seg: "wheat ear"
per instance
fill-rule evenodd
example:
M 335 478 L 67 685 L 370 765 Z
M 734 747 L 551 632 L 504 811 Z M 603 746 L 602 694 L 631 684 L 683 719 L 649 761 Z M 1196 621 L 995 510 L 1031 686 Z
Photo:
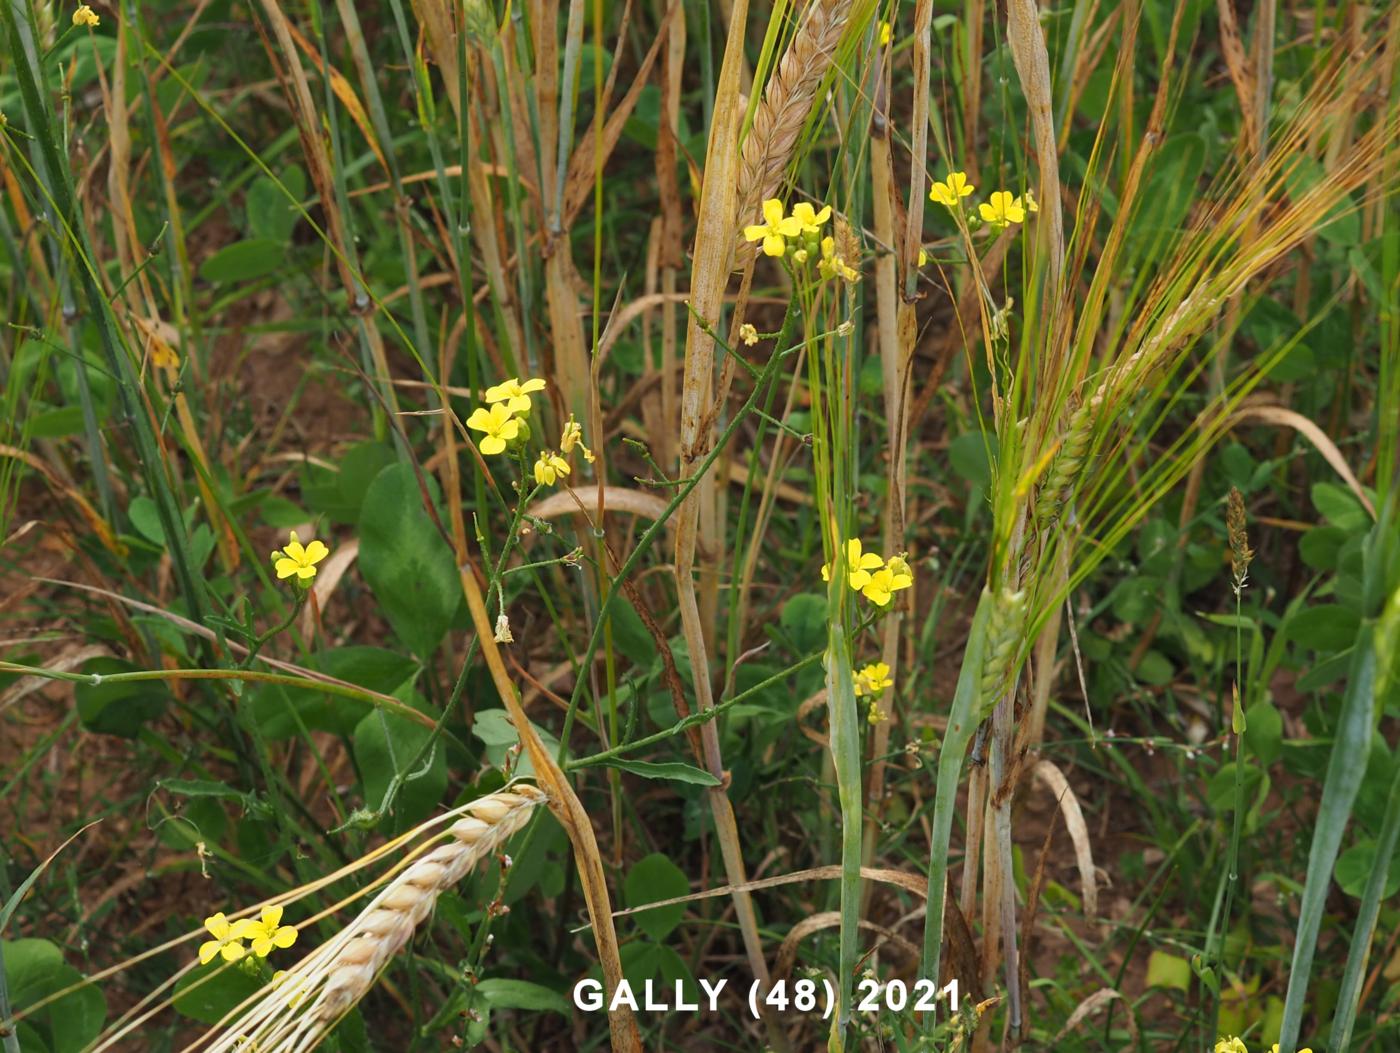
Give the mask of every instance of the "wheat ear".
M 739 228 L 758 221 L 761 203 L 775 194 L 809 114 L 816 92 L 827 72 L 850 15 L 851 0 L 811 0 L 801 26 L 765 86 L 764 93 L 742 147 L 738 182 Z
M 547 800 L 547 793 L 532 785 L 521 783 L 482 797 L 427 826 L 455 816 L 443 843 L 422 855 L 393 878 L 349 925 L 289 971 L 279 983 L 263 989 L 231 1019 L 221 1022 L 218 1039 L 206 1047 L 210 1053 L 238 1050 L 251 1040 L 262 1053 L 301 1053 L 314 1048 L 341 1016 L 366 994 L 387 962 L 407 945 L 417 929 L 431 913 L 440 894 L 464 878 L 478 862 L 495 851 L 524 826 L 536 807 Z

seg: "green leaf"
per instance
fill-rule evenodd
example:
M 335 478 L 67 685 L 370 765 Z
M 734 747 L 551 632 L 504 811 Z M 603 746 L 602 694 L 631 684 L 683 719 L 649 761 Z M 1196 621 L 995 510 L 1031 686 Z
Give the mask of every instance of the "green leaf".
M 285 258 L 284 246 L 277 241 L 266 238 L 251 238 L 229 244 L 205 260 L 199 269 L 200 278 L 212 283 L 232 283 L 251 280 L 271 274 L 281 266 Z
M 155 502 L 149 497 L 142 495 L 133 499 L 127 509 L 128 516 L 136 530 L 147 540 L 159 546 L 164 546 L 166 542 L 164 531 Z
M 1359 616 L 1353 609 L 1336 604 L 1321 604 L 1306 608 L 1287 620 L 1285 627 L 1287 638 L 1314 651 L 1336 651 L 1347 647 L 1354 639 L 1360 624 Z
M 304 190 L 304 180 L 299 169 L 293 169 L 297 176 L 296 180 L 289 180 L 285 174 L 282 182 L 288 186 L 286 192 L 272 179 L 260 175 L 250 183 L 246 196 L 246 207 L 249 232 L 256 237 L 273 241 L 283 245 L 289 243 L 292 231 L 301 217 L 288 196 L 288 192 L 300 199 L 301 191 L 289 183 L 298 182 Z
M 453 554 L 424 509 L 417 479 L 410 465 L 396 463 L 382 470 L 367 490 L 360 520 L 359 567 L 397 636 L 426 663 L 445 634 L 461 601 L 461 587 Z
M 170 698 L 168 689 L 160 681 L 134 681 L 94 684 L 90 681 L 79 681 L 74 683 L 74 694 L 80 721 L 87 730 L 97 733 L 134 738 L 145 724 L 157 718 L 163 713 Z M 97 657 L 83 664 L 80 672 L 101 677 L 116 673 L 136 671 L 139 667 L 112 657 Z
M 989 435 L 981 431 L 974 431 L 958 436 L 949 443 L 948 450 L 949 463 L 959 476 L 985 490 L 990 486 L 992 479 L 992 467 L 988 452 L 994 447 Z
M 63 960 L 62 952 L 54 943 L 42 939 L 24 938 L 12 941 L 0 941 L 0 952 L 12 1010 L 17 1012 L 81 981 L 82 974 Z M 95 986 L 83 986 L 64 995 L 28 1016 L 26 1022 L 51 1053 L 65 1053 L 86 1048 L 100 1034 L 106 1015 L 106 1002 L 101 990 Z
M 1176 989 L 1184 992 L 1190 990 L 1191 970 L 1189 960 L 1155 949 L 1149 956 L 1145 983 L 1147 987 L 1160 987 Z
M 1246 710 L 1247 727 L 1244 736 L 1245 743 L 1264 766 L 1268 766 L 1278 759 L 1282 751 L 1282 718 L 1276 707 L 1267 699 L 1260 699 Z
M 362 781 L 366 808 L 377 810 L 386 805 L 386 793 L 397 783 L 397 794 L 389 803 L 391 819 L 386 825 L 391 832 L 401 832 L 427 818 L 441 801 L 446 788 L 448 776 L 444 744 L 439 739 L 422 758 L 419 754 L 433 736 L 433 730 L 407 718 L 375 708 L 358 723 L 353 734 L 353 752 Z M 422 712 L 432 712 L 424 700 L 409 689 L 398 695 L 405 704 Z
M 252 711 L 264 738 L 283 739 L 299 734 L 298 720 L 309 730 L 320 730 L 347 736 L 373 707 L 372 703 L 341 696 L 328 695 L 312 686 L 301 688 L 278 684 L 267 684 L 257 687 L 251 694 Z M 356 645 L 335 648 L 316 654 L 311 663 L 312 668 L 371 691 L 393 695 L 415 680 L 421 667 L 410 657 L 380 648 Z
M 1162 686 L 1170 683 L 1174 676 L 1175 672 L 1173 665 L 1167 657 L 1155 649 L 1150 649 L 1143 654 L 1135 673 L 1136 679 L 1143 683 L 1154 686 Z
M 216 1024 L 246 999 L 254 994 L 267 983 L 262 978 L 251 975 L 238 963 L 224 963 L 216 957 L 213 962 L 197 967 L 177 981 L 173 995 L 173 1005 L 178 1013 L 205 1024 Z
M 357 524 L 366 493 L 380 471 L 397 461 L 393 449 L 382 443 L 371 441 L 358 444 L 345 453 L 335 469 L 308 462 L 302 469 L 300 483 L 302 496 L 308 507 L 327 516 L 336 523 Z
M 1344 194 L 1320 221 L 1319 236 L 1323 239 L 1342 246 L 1354 246 L 1359 244 L 1361 239 L 1360 215 L 1350 194 Z M 1321 163 L 1303 154 L 1293 157 L 1285 176 L 1289 195 L 1296 201 L 1312 188 L 1332 178 Z
M 824 641 L 827 634 L 828 603 L 825 595 L 813 593 L 797 593 L 784 603 L 779 619 L 779 624 L 791 640 L 795 651 L 799 655 L 814 652 Z
M 663 853 L 653 853 L 637 862 L 629 871 L 624 883 L 624 898 L 628 907 L 633 908 L 652 902 L 684 896 L 690 893 L 689 878 Z M 672 932 L 680 922 L 686 909 L 686 904 L 674 904 L 641 912 L 633 916 L 636 923 L 648 936 L 659 942 Z
M 1313 485 L 1311 489 L 1311 498 L 1316 510 L 1332 524 L 1349 532 L 1366 529 L 1370 523 L 1370 517 L 1349 489 L 1335 484 L 1322 482 Z
M 1360 898 L 1377 864 L 1378 846 L 1376 839 L 1366 838 L 1359 841 L 1340 855 L 1335 866 L 1335 875 L 1338 886 L 1350 897 Z M 1400 891 L 1400 855 L 1393 854 L 1390 859 L 1388 871 L 1381 895 L 1381 899 L 1387 899 Z
M 476 989 L 493 1008 L 556 1012 L 567 1017 L 572 1016 L 573 1008 L 568 998 L 559 992 L 539 984 L 524 980 L 504 978 L 487 978 L 477 984 Z
M 519 741 L 519 737 L 505 710 L 499 708 L 476 712 L 472 728 L 472 735 L 484 743 L 487 760 L 494 766 L 500 768 L 504 763 L 509 749 Z M 554 755 L 558 753 L 558 739 L 531 721 L 531 725 L 544 743 L 547 751 Z M 516 761 L 515 774 L 526 777 L 534 773 L 533 765 L 528 756 L 522 753 Z
M 717 786 L 723 783 L 710 773 L 699 768 L 680 762 L 669 762 L 657 763 L 617 759 L 610 759 L 598 765 L 619 769 L 649 779 L 670 780 L 704 786 Z

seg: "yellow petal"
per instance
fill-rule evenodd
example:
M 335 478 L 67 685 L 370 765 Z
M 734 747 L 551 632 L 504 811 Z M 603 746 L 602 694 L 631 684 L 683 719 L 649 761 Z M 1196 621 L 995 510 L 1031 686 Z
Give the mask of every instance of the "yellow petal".
M 310 565 L 303 565 L 297 569 L 297 576 L 301 579 L 306 580 L 314 577 L 317 572 L 317 567 Z
M 488 455 L 493 455 L 501 453 L 505 448 L 506 444 L 501 438 L 491 435 L 481 440 L 479 444 L 479 448 L 482 453 Z
M 275 569 L 279 579 L 284 579 L 297 573 L 301 566 L 295 561 L 289 558 L 284 557 L 277 560 L 275 564 Z
M 211 940 L 201 944 L 198 951 L 198 955 L 200 964 L 207 964 L 211 961 L 219 954 L 221 945 L 219 940 Z
M 273 942 L 268 936 L 263 935 L 253 939 L 251 945 L 253 953 L 259 957 L 265 958 L 269 954 L 273 947 Z
M 224 943 L 220 950 L 220 953 L 224 960 L 230 962 L 238 961 L 244 957 L 247 952 L 241 943 L 234 941 Z
M 292 946 L 296 941 L 298 935 L 298 931 L 295 927 L 287 926 L 282 926 L 273 934 L 272 941 L 275 946 L 279 948 L 287 948 Z
M 305 558 L 305 550 L 299 542 L 293 539 L 284 548 L 285 555 L 291 559 L 299 563 L 303 562 Z
M 231 927 L 223 911 L 204 919 L 204 928 L 217 939 L 224 939 L 228 937 Z
M 764 237 L 763 244 L 763 252 L 770 257 L 780 257 L 784 255 L 786 246 L 783 237 L 776 234 L 769 234 Z
M 306 562 L 313 564 L 321 561 L 327 556 L 329 551 L 326 545 L 319 540 L 313 540 L 306 546 L 304 558 Z
M 479 431 L 488 431 L 493 429 L 493 420 L 491 412 L 483 407 L 477 407 L 469 417 L 466 422 L 467 427 Z
M 543 379 L 537 378 L 531 378 L 520 384 L 520 391 L 526 393 L 545 389 L 546 383 Z
M 752 224 L 744 227 L 743 233 L 746 241 L 751 242 L 757 241 L 765 237 L 767 233 L 767 229 L 766 225 Z
M 871 582 L 871 576 L 867 570 L 856 569 L 851 571 L 848 576 L 848 580 L 850 587 L 854 590 L 858 591 L 866 587 Z
M 770 227 L 775 227 L 783 221 L 784 208 L 780 199 L 772 198 L 764 201 L 762 205 L 763 216 Z
M 803 231 L 803 225 L 801 221 L 793 216 L 783 218 L 775 224 L 777 232 L 785 237 L 797 237 L 801 235 Z
M 823 207 L 815 216 L 813 221 L 814 225 L 820 226 L 829 220 L 831 213 L 831 208 L 829 205 Z

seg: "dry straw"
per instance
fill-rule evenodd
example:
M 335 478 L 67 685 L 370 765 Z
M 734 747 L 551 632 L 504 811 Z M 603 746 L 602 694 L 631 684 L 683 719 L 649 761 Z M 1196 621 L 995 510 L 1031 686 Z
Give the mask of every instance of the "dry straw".
M 462 880 L 477 863 L 502 847 L 548 797 L 537 787 L 523 783 L 473 801 L 458 810 L 444 842 L 412 862 L 388 883 L 351 924 L 258 994 L 208 1036 L 209 1044 L 190 1047 L 215 1052 L 256 1049 L 261 1053 L 296 1053 L 314 1048 L 342 1016 L 367 993 L 386 964 L 405 947 L 431 913 L 440 894 Z

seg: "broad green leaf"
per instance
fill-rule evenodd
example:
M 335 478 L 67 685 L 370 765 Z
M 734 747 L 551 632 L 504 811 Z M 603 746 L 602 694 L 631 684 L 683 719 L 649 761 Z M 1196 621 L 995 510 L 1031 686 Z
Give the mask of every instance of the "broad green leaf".
M 1370 522 L 1370 518 L 1355 496 L 1346 488 L 1332 483 L 1320 482 L 1313 485 L 1311 489 L 1311 498 L 1316 510 L 1332 524 L 1349 532 L 1366 529 Z
M 794 651 L 799 655 L 811 653 L 821 646 L 827 635 L 828 604 L 826 595 L 804 592 L 792 596 L 785 602 L 779 617 L 779 623 L 792 642 Z
M 1285 630 L 1288 638 L 1314 651 L 1334 651 L 1343 649 L 1350 645 L 1356 635 L 1361 620 L 1355 610 L 1338 604 L 1320 604 L 1306 608 L 1287 620 Z
M 663 853 L 653 853 L 637 862 L 629 871 L 624 883 L 624 900 L 630 909 L 652 902 L 684 896 L 690 893 L 690 883 L 684 872 Z M 653 940 L 662 941 L 677 927 L 685 913 L 686 904 L 674 904 L 641 912 L 633 916 L 633 920 Z
M 286 191 L 270 178 L 260 175 L 250 183 L 246 195 L 246 207 L 249 231 L 253 236 L 283 244 L 288 244 L 295 225 L 302 218 L 287 194 L 299 199 L 304 189 L 304 178 L 298 169 L 292 169 L 281 177 Z
M 1257 701 L 1247 709 L 1244 739 L 1246 744 L 1264 766 L 1268 766 L 1278 759 L 1282 751 L 1282 718 L 1276 707 L 1266 697 Z
M 131 738 L 136 736 L 145 724 L 163 714 L 170 697 L 168 689 L 159 681 L 111 682 L 94 684 L 90 681 L 79 681 L 74 683 L 74 695 L 80 720 L 86 729 L 93 732 Z M 80 672 L 101 677 L 116 673 L 136 671 L 139 667 L 112 657 L 98 657 L 84 663 Z
M 300 487 L 302 496 L 308 507 L 326 516 L 336 523 L 357 524 L 368 489 L 382 469 L 394 463 L 396 459 L 392 448 L 382 443 L 371 441 L 356 445 L 346 452 L 334 469 L 311 463 L 306 464 L 301 472 Z
M 505 710 L 498 708 L 476 712 L 471 733 L 484 744 L 487 760 L 498 769 L 504 764 L 509 750 L 518 743 L 519 737 Z M 550 733 L 532 722 L 530 722 L 552 756 L 558 754 L 558 739 Z M 533 774 L 534 769 L 529 757 L 522 752 L 517 757 L 514 771 L 517 776 L 528 776 Z
M 176 983 L 173 995 L 173 1006 L 179 1014 L 206 1024 L 217 1024 L 222 1018 L 265 985 L 266 981 L 250 974 L 237 963 L 225 963 L 218 957 L 211 962 L 195 968 Z
M 383 469 L 368 488 L 360 520 L 359 567 L 397 636 L 425 663 L 432 655 L 447 630 L 461 600 L 461 587 L 453 554 L 424 509 L 417 478 L 410 465 L 399 463 Z
M 61 949 L 45 939 L 23 938 L 12 941 L 0 941 L 0 956 L 3 960 L 5 978 L 12 1010 L 20 1011 L 82 980 L 82 973 L 64 961 Z M 106 1016 L 105 998 L 98 986 L 83 986 L 42 1007 L 27 1018 L 27 1023 L 38 1040 L 44 1043 L 50 1053 L 66 1053 L 86 1048 L 99 1034 Z
M 251 238 L 229 244 L 206 259 L 199 267 L 200 278 L 212 283 L 233 283 L 252 280 L 271 274 L 281 266 L 285 258 L 285 247 L 277 241 L 266 238 Z
M 1187 959 L 1158 950 L 1153 950 L 1148 959 L 1145 983 L 1146 987 L 1162 987 L 1188 991 L 1190 986 L 1191 974 L 1190 964 Z
M 992 467 L 989 457 L 989 450 L 994 450 L 995 446 L 992 437 L 981 431 L 974 431 L 958 436 L 949 443 L 947 452 L 950 465 L 959 476 L 985 490 L 990 486 L 992 478 Z
M 353 736 L 353 752 L 363 785 L 366 809 L 377 810 L 385 805 L 387 793 L 398 777 L 396 796 L 388 803 L 391 810 L 385 826 L 393 832 L 401 832 L 428 817 L 441 802 L 447 783 L 445 745 L 440 738 L 420 757 L 420 753 L 433 735 L 432 730 L 409 719 L 375 708 L 358 723 Z M 410 691 L 404 691 L 398 697 L 406 704 L 423 712 L 431 712 L 424 699 Z
M 1378 863 L 1378 842 L 1372 838 L 1364 838 L 1345 851 L 1338 857 L 1335 869 L 1335 876 L 1338 886 L 1349 896 L 1360 898 Z M 1400 855 L 1391 855 L 1381 895 L 1381 899 L 1388 899 L 1400 891 Z

